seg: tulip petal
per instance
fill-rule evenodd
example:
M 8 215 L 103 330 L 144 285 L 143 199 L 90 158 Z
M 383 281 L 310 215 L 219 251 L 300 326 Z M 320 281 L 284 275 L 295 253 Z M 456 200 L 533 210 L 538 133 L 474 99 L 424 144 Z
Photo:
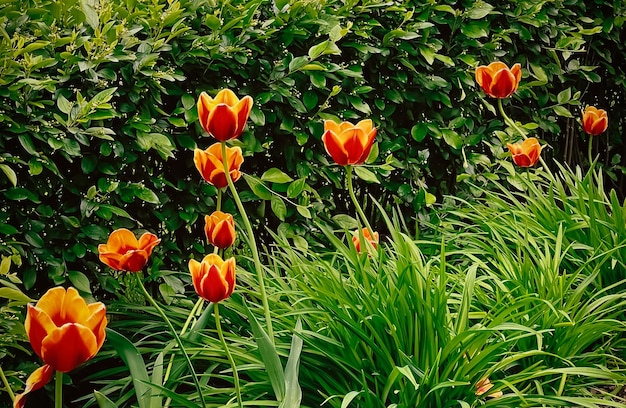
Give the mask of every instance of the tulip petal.
M 146 251 L 147 255 L 150 256 L 154 247 L 159 244 L 161 240 L 155 235 L 146 231 L 140 238 L 138 242 L 138 248 L 142 249 L 142 250 Z
M 223 89 L 218 92 L 218 93 L 215 98 L 216 105 L 217 104 L 224 104 L 232 107 L 232 106 L 236 105 L 239 101 L 239 99 L 233 91 L 229 89 Z
M 27 306 L 27 314 L 24 325 L 28 337 L 32 347 L 36 354 L 41 358 L 41 345 L 44 338 L 48 336 L 48 334 L 55 330 L 57 327 L 49 316 L 45 311 L 29 304 Z M 59 287 L 62 291 L 64 289 Z
M 206 92 L 202 92 L 199 97 L 197 104 L 198 117 L 201 125 L 208 133 L 207 127 L 207 123 L 208 117 L 210 111 L 208 107 L 212 99 Z
M 253 99 L 249 96 L 245 96 L 234 106 L 234 110 L 237 114 L 238 119 L 237 122 L 237 129 L 236 134 L 237 132 L 236 138 L 243 132 L 244 128 L 249 116 L 253 105 Z
M 42 342 L 42 359 L 56 370 L 63 372 L 68 372 L 87 361 L 96 354 L 98 350 L 96 337 L 92 331 L 83 325 L 74 323 L 67 323 L 51 332 Z
M 51 379 L 54 373 L 54 369 L 49 365 L 47 364 L 41 367 L 40 367 L 31 373 L 26 382 L 26 386 L 24 390 L 21 394 L 16 395 L 13 407 L 16 408 L 23 408 L 25 404 L 27 395 L 30 393 L 39 389 L 46 385 Z
M 491 73 L 488 67 L 486 66 L 480 66 L 476 69 L 475 74 L 475 78 L 477 83 L 486 91 L 490 88 L 491 80 Z
M 237 125 L 237 116 L 230 106 L 223 104 L 219 104 L 209 113 L 208 122 L 208 129 L 210 134 L 217 139 L 221 141 L 226 141 L 236 137 Z
M 124 253 L 128 250 L 137 249 L 138 247 L 138 242 L 133 232 L 127 229 L 123 228 L 119 228 L 111 233 L 106 244 L 106 252 L 120 253 Z
M 145 250 L 133 250 L 125 253 L 120 259 L 119 264 L 120 269 L 125 271 L 132 272 L 139 272 L 144 268 L 147 263 L 149 257 Z
M 502 69 L 495 73 L 493 77 L 491 85 L 490 90 L 491 95 L 500 98 L 504 98 L 509 96 L 515 91 L 517 87 L 517 83 L 515 77 L 508 68 L 506 69 Z
M 326 131 L 322 137 L 322 141 L 327 152 L 333 159 L 337 164 L 342 165 L 348 165 L 348 153 L 344 146 L 342 142 L 337 135 L 337 134 L 331 131 Z
M 213 264 L 209 266 L 207 273 L 203 277 L 201 281 L 201 287 L 202 297 L 211 302 L 216 303 L 226 298 L 226 295 L 228 291 L 228 285 L 218 266 Z
M 593 123 L 591 127 L 591 134 L 595 136 L 600 134 L 604 132 L 607 129 L 608 125 L 608 117 L 604 116 L 594 122 Z
M 225 261 L 222 267 L 223 275 L 224 273 L 224 278 L 228 285 L 228 290 L 226 294 L 226 298 L 230 297 L 235 289 L 236 283 L 236 266 L 235 259 L 236 258 L 232 257 Z

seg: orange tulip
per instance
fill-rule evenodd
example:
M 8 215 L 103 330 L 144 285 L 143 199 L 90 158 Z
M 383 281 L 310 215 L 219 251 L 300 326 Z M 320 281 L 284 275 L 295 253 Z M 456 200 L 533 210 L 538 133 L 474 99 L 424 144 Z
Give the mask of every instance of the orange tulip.
M 201 93 L 197 103 L 198 116 L 201 125 L 205 131 L 220 141 L 224 141 L 239 137 L 242 133 L 252 108 L 253 102 L 251 96 L 245 96 L 241 100 L 236 96 L 234 92 L 228 89 L 223 89 L 213 98 L 204 92 Z
M 374 232 L 372 237 L 368 228 L 363 228 L 361 232 L 365 241 L 370 243 L 375 249 L 379 241 L 379 236 L 378 232 Z M 357 252 L 361 252 L 360 234 L 358 230 L 353 233 L 352 241 L 354 245 Z
M 582 124 L 584 131 L 588 134 L 595 136 L 599 135 L 605 131 L 608 126 L 608 119 L 606 111 L 603 109 L 598 109 L 592 106 L 587 106 L 583 113 Z
M 154 247 L 161 242 L 153 233 L 145 232 L 138 241 L 134 234 L 130 231 L 121 227 L 111 233 L 106 244 L 100 244 L 98 248 L 100 260 L 111 268 L 121 271 L 138 272 L 142 270 L 146 264 L 151 254 Z
M 324 120 L 324 134 L 322 138 L 326 151 L 338 165 L 343 165 L 362 164 L 367 158 L 371 150 L 377 131 L 373 126 L 373 122 L 368 119 L 361 121 L 355 125 L 349 122 L 343 122 L 340 124 L 330 120 Z
M 476 390 L 475 395 L 479 396 L 484 394 L 490 390 L 493 386 L 493 385 L 488 378 L 482 378 L 476 385 Z M 498 392 L 491 393 L 487 395 L 487 397 L 492 398 L 498 398 L 502 396 L 503 395 L 502 391 L 496 391 Z
M 223 188 L 227 186 L 227 181 L 222 160 L 222 150 L 221 143 L 216 143 L 205 150 L 195 149 L 194 154 L 194 162 L 199 172 L 206 181 L 218 188 Z M 233 182 L 237 181 L 241 175 L 239 168 L 243 162 L 243 157 L 241 147 L 227 147 L 226 150 L 228 165 L 230 176 Z
M 512 158 L 515 164 L 521 167 L 533 167 L 539 159 L 542 148 L 536 138 L 530 137 L 521 143 L 511 144 L 506 144 L 512 155 Z
M 230 297 L 234 290 L 235 286 L 235 268 L 236 270 L 235 258 L 231 258 L 225 261 L 217 254 L 208 254 L 201 262 L 191 259 L 188 265 L 190 270 L 194 287 L 198 295 L 208 301 L 215 303 Z
M 476 81 L 489 96 L 496 98 L 505 98 L 510 96 L 517 90 L 521 77 L 521 66 L 518 62 L 510 69 L 502 62 L 497 61 L 485 66 L 480 66 L 476 69 L 475 74 Z
M 234 243 L 236 235 L 234 220 L 232 215 L 230 214 L 219 211 L 215 211 L 210 215 L 205 215 L 205 232 L 208 242 L 220 249 L 224 249 L 230 247 Z
M 16 395 L 16 400 L 15 398 L 13 408 L 23 408 L 26 402 L 26 398 L 28 394 L 41 388 L 45 386 L 49 382 L 52 377 L 54 373 L 54 369 L 49 365 L 47 364 L 41 367 L 40 367 L 33 372 L 28 378 L 26 382 L 26 386 L 24 391 L 20 394 Z

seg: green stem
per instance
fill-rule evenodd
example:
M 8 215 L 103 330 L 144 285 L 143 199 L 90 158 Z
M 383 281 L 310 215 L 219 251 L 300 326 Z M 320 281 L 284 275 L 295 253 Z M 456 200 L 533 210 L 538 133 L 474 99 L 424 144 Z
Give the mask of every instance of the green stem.
M 225 339 L 221 326 L 220 316 L 219 311 L 219 303 L 215 303 L 214 306 L 216 325 L 217 332 L 226 354 L 229 362 L 233 371 L 233 377 L 236 394 L 239 408 L 243 408 L 243 404 L 242 399 L 238 373 L 236 365 Z
M 187 319 L 184 324 L 181 330 L 180 335 L 181 336 L 185 333 L 187 329 L 191 322 L 192 318 L 196 315 L 197 311 L 202 305 L 204 301 L 204 298 L 199 298 L 197 302 L 194 305 L 189 314 Z M 165 383 L 169 377 L 173 364 L 174 358 L 174 354 L 171 355 L 165 374 L 163 382 Z
M 254 232 L 251 225 L 244 207 L 241 201 L 230 175 L 227 157 L 226 143 L 221 141 L 222 149 L 222 156 L 227 183 L 237 207 L 243 221 L 247 236 L 248 237 L 258 280 L 261 299 L 264 311 L 268 335 L 274 343 L 271 315 L 264 282 L 264 272 L 263 267 L 260 261 L 258 250 L 256 243 Z
M 55 376 L 55 408 L 63 408 L 63 399 L 62 395 L 63 387 L 63 373 L 59 371 L 56 371 Z
M 346 177 L 347 187 L 349 195 L 355 206 L 358 214 L 362 221 L 369 231 L 371 237 L 373 237 L 374 231 L 371 226 L 369 222 L 362 209 L 360 204 L 356 198 L 352 182 L 352 169 L 353 169 L 351 165 L 346 165 Z
M 216 211 L 221 211 L 222 199 L 223 192 L 221 188 L 218 188 L 217 190 Z
M 593 147 L 593 136 L 591 135 L 589 135 L 588 152 L 589 165 L 591 168 L 593 161 L 593 157 L 592 153 Z
M 2 367 L 0 367 L 0 378 L 1 378 L 7 392 L 12 402 L 14 402 L 15 399 L 15 395 L 2 369 Z
M 139 273 L 135 273 L 136 279 L 145 297 L 151 305 L 155 308 L 166 324 L 174 337 L 185 358 L 193 379 L 194 383 L 199 395 L 202 407 L 206 407 L 199 381 L 196 374 L 191 361 L 178 334 L 177 333 L 167 316 L 162 309 L 148 292 L 145 287 L 141 276 Z

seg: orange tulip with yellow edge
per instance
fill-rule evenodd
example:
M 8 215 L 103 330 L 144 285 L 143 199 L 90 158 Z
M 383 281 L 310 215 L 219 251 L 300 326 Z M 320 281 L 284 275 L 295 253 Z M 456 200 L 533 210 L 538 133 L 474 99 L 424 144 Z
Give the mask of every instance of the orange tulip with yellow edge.
M 239 99 L 234 92 L 228 89 L 223 89 L 213 98 L 205 92 L 201 93 L 197 103 L 198 116 L 201 125 L 205 131 L 220 141 L 225 141 L 239 137 L 243 131 L 252 108 L 253 104 L 252 98 L 249 95 Z
M 604 132 L 605 132 L 608 126 L 608 119 L 607 112 L 603 109 L 598 109 L 593 106 L 587 106 L 583 113 L 582 122 L 583 130 L 588 134 L 595 136 L 599 135 Z
M 192 278 L 192 282 L 198 295 L 209 302 L 216 303 L 230 297 L 234 291 L 235 285 L 236 269 L 235 258 L 232 257 L 225 261 L 217 254 L 209 254 L 203 258 L 201 262 L 191 259 L 188 265 Z
M 480 66 L 476 69 L 475 74 L 476 81 L 489 96 L 496 98 L 506 98 L 513 94 L 517 89 L 521 78 L 521 66 L 518 62 L 510 68 L 505 64 L 499 61 L 497 61 L 485 66 Z
M 361 232 L 365 241 L 370 243 L 374 247 L 372 248 L 376 248 L 379 241 L 379 236 L 378 232 L 374 232 L 372 236 L 368 228 L 362 228 Z M 358 230 L 353 233 L 352 240 L 354 245 L 357 252 L 361 252 L 361 245 L 360 234 Z
M 54 371 L 69 372 L 94 357 L 103 345 L 106 335 L 105 331 L 107 323 L 105 305 L 99 301 L 88 305 L 75 288 L 56 287 L 47 291 L 34 306 L 29 303 L 24 328 L 34 351 L 46 364 L 33 372 L 27 381 L 27 385 L 24 393 L 18 395 L 14 403 L 15 408 L 24 406 L 26 395 L 31 392 L 44 386 L 51 378 Z
M 539 159 L 542 148 L 536 138 L 530 137 L 522 142 L 514 144 L 509 143 L 507 146 L 511 153 L 513 161 L 517 165 L 521 167 L 531 167 L 535 165 Z
M 234 243 L 236 236 L 235 226 L 233 216 L 230 214 L 219 211 L 215 211 L 210 215 L 205 215 L 205 232 L 208 242 L 218 248 L 223 249 L 230 247 Z
M 370 119 L 359 121 L 356 125 L 346 121 L 339 123 L 329 120 L 324 120 L 324 132 L 322 139 L 327 152 L 337 164 L 344 166 L 349 165 L 361 164 L 365 162 L 371 150 L 377 131 Z
M 480 396 L 486 393 L 492 388 L 493 388 L 493 385 L 488 378 L 483 378 L 476 384 L 476 388 L 475 395 Z M 502 396 L 503 395 L 502 391 L 497 391 L 486 395 L 488 396 L 486 397 L 493 398 L 498 398 Z
M 138 241 L 132 232 L 124 228 L 120 228 L 111 233 L 106 244 L 100 244 L 98 248 L 100 260 L 107 265 L 115 270 L 133 272 L 139 272 L 145 267 L 154 247 L 161 242 L 154 234 L 147 232 L 142 235 Z
M 197 149 L 194 150 L 194 162 L 196 167 L 204 180 L 218 188 L 224 188 L 228 185 L 224 169 L 221 143 L 215 143 L 205 150 Z M 233 182 L 237 181 L 241 176 L 240 167 L 243 162 L 243 157 L 241 147 L 226 147 L 226 151 L 229 173 Z

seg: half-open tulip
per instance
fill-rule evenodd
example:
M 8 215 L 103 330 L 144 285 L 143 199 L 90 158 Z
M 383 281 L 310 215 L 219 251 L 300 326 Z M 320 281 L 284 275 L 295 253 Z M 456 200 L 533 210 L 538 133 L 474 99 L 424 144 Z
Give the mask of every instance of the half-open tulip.
M 193 284 L 197 294 L 201 297 L 213 303 L 216 303 L 230 297 L 234 290 L 235 286 L 235 271 L 236 269 L 235 258 L 232 257 L 225 261 L 217 254 L 208 254 L 201 262 L 191 259 L 188 264 L 191 274 Z
M 194 154 L 194 162 L 199 172 L 206 181 L 218 188 L 223 188 L 227 186 L 227 181 L 224 169 L 221 143 L 216 143 L 205 150 L 195 149 Z M 241 147 L 226 147 L 226 152 L 229 171 L 230 176 L 233 182 L 237 181 L 241 175 L 239 168 L 243 162 L 243 157 Z
M 361 244 L 360 233 L 363 235 L 363 239 L 371 244 L 375 248 L 376 248 L 379 240 L 379 236 L 378 232 L 374 232 L 372 237 L 368 228 L 364 228 L 359 232 L 358 230 L 353 233 L 352 240 L 354 245 L 357 252 L 361 252 Z
M 506 144 L 512 155 L 512 158 L 515 164 L 521 167 L 533 167 L 539 159 L 542 148 L 536 138 L 530 137 L 522 142 L 514 144 Z
M 245 96 L 241 100 L 236 96 L 234 92 L 228 89 L 223 89 L 213 98 L 204 92 L 201 93 L 197 103 L 198 116 L 201 125 L 205 131 L 220 141 L 224 141 L 239 137 L 243 131 L 253 105 L 253 99 L 249 96 Z
M 355 125 L 349 122 L 337 123 L 331 120 L 324 120 L 324 132 L 322 139 L 326 150 L 336 163 L 343 166 L 347 165 L 362 164 L 367 158 L 371 150 L 377 131 L 373 126 L 373 122 L 368 119 L 359 122 Z
M 223 249 L 230 247 L 234 243 L 236 235 L 234 219 L 232 215 L 230 214 L 219 211 L 215 211 L 210 215 L 205 215 L 205 232 L 208 242 L 218 248 Z
M 120 228 L 111 233 L 106 244 L 100 244 L 98 248 L 100 260 L 111 268 L 121 271 L 138 272 L 142 270 L 146 264 L 151 254 L 154 247 L 161 242 L 154 234 L 147 232 L 142 235 L 138 241 L 132 232 L 124 228 Z
M 480 396 L 486 393 L 492 388 L 493 388 L 493 385 L 488 378 L 483 378 L 476 384 L 476 388 L 475 395 Z M 499 391 L 486 395 L 490 398 L 498 398 L 502 396 L 503 395 L 502 391 Z
M 507 65 L 501 62 L 497 61 L 485 66 L 480 66 L 476 69 L 475 74 L 476 81 L 489 96 L 496 98 L 506 98 L 513 94 L 517 89 L 521 78 L 521 66 L 518 62 L 509 69 Z
M 46 364 L 33 372 L 27 381 L 25 392 L 17 397 L 14 403 L 15 408 L 24 406 L 26 394 L 42 387 L 49 381 L 54 371 L 69 372 L 85 362 L 95 356 L 102 346 L 106 335 L 105 331 L 107 323 L 105 305 L 99 301 L 88 305 L 75 288 L 56 287 L 47 291 L 34 306 L 29 303 L 24 328 L 34 351 Z
M 608 121 L 607 112 L 603 109 L 598 109 L 592 106 L 587 106 L 583 113 L 582 124 L 584 131 L 588 134 L 595 136 L 599 135 L 607 129 L 608 125 Z

